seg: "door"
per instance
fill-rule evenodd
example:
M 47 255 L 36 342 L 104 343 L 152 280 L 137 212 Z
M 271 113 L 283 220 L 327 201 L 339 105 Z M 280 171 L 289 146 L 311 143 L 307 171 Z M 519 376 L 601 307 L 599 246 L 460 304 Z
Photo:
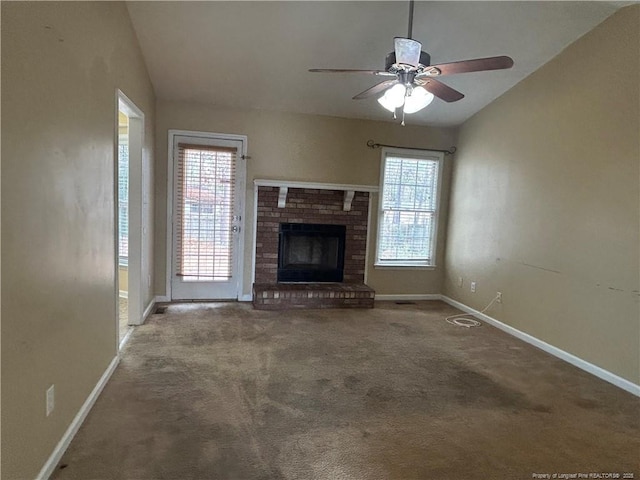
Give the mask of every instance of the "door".
M 197 135 L 173 135 L 173 246 L 171 284 L 171 298 L 200 300 L 209 299 L 238 299 L 241 284 L 240 279 L 239 242 L 242 225 L 242 201 L 244 197 L 244 165 L 243 154 L 245 147 L 243 138 L 201 136 Z

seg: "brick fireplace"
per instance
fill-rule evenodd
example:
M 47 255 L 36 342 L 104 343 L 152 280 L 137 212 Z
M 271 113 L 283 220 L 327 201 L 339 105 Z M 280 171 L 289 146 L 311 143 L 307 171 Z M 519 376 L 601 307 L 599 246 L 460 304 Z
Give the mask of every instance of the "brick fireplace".
M 266 309 L 337 307 L 373 307 L 374 291 L 364 284 L 369 210 L 369 196 L 374 187 L 364 187 L 370 191 L 343 188 L 299 188 L 288 186 L 260 185 L 256 180 L 257 190 L 256 244 L 255 257 L 255 282 L 253 286 L 253 302 L 255 308 Z M 278 282 L 279 259 L 283 230 L 295 230 L 298 224 L 303 228 L 302 224 L 322 226 L 344 231 L 342 282 Z

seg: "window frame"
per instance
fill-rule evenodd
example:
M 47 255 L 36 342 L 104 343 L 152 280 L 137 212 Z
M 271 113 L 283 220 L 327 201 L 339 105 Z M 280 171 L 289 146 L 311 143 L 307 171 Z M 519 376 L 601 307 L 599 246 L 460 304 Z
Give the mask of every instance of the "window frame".
M 383 147 L 381 154 L 378 205 L 378 215 L 376 239 L 376 246 L 374 268 L 421 269 L 436 269 L 436 258 L 439 220 L 440 216 L 441 196 L 444 159 L 444 153 L 428 150 L 418 150 L 388 147 Z M 427 260 L 392 259 L 394 260 L 380 259 L 380 238 L 384 213 L 383 202 L 385 191 L 385 170 L 388 157 L 404 158 L 414 160 L 425 160 L 437 162 L 436 173 L 435 198 L 433 214 L 432 236 Z

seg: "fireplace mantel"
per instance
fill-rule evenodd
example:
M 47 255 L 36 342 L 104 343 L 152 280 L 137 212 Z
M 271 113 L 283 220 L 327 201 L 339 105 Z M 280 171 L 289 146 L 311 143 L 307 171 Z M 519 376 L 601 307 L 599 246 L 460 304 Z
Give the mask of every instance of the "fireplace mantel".
M 286 204 L 286 200 L 289 188 L 299 188 L 325 190 L 331 190 L 344 191 L 344 195 L 343 210 L 347 212 L 351 210 L 351 205 L 355 192 L 368 192 L 373 193 L 379 191 L 379 186 L 345 184 L 339 184 L 293 181 L 262 179 L 255 179 L 254 183 L 256 187 L 263 186 L 274 187 L 279 188 L 278 208 L 284 208 Z
M 284 187 L 293 188 L 321 189 L 326 190 L 357 191 L 364 192 L 379 192 L 379 186 L 344 184 L 320 183 L 315 182 L 293 181 L 266 179 L 255 179 L 253 183 L 257 186 Z

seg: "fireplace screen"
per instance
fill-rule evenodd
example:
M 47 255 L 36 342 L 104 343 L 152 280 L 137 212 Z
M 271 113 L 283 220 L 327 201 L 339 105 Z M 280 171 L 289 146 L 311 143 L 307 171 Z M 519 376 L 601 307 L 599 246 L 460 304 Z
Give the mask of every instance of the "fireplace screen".
M 278 274 L 277 278 L 279 282 L 341 282 L 343 278 L 345 234 L 346 227 L 339 225 L 331 225 L 280 223 L 278 266 Z

